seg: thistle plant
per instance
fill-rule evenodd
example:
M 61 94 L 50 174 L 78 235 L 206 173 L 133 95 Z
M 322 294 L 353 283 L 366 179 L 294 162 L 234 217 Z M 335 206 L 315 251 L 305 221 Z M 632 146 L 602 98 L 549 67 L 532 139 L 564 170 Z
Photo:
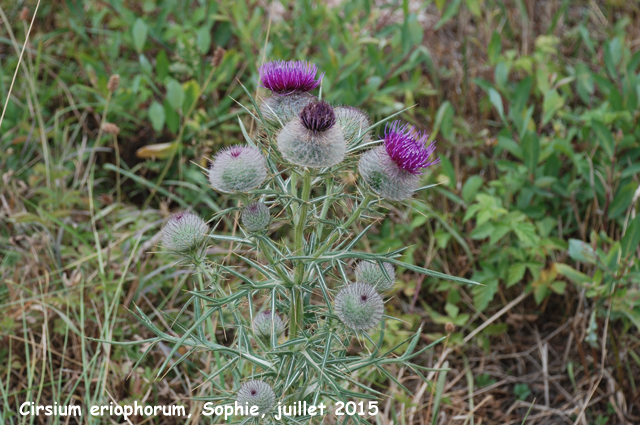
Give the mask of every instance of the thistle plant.
M 164 227 L 164 246 L 194 272 L 191 296 L 181 313 L 193 309 L 193 316 L 170 318 L 183 324 L 181 330 L 161 330 L 139 308 L 136 313 L 140 322 L 156 334 L 155 340 L 172 346 L 172 351 L 157 373 L 162 376 L 180 346 L 189 349 L 172 367 L 189 357 L 212 352 L 216 363 L 205 382 L 211 387 L 209 400 L 227 404 L 237 401 L 257 406 L 264 415 L 251 420 L 269 422 L 275 403 L 286 405 L 305 401 L 310 404 L 380 399 L 383 395 L 370 386 L 374 376 L 396 380 L 384 369 L 392 364 L 425 380 L 425 366 L 417 363 L 423 353 L 439 341 L 417 350 L 421 329 L 393 349 L 383 352 L 387 321 L 396 319 L 385 314 L 385 303 L 396 278 L 396 270 L 466 283 L 474 283 L 400 261 L 401 251 L 371 253 L 358 250 L 369 229 L 383 218 L 389 202 L 400 208 L 411 208 L 408 203 L 396 203 L 418 193 L 421 177 L 437 160 L 430 159 L 436 147 L 425 134 L 397 121 L 387 125 L 381 139 L 373 142 L 372 133 L 391 117 L 372 125 L 364 112 L 345 107 L 335 108 L 307 93 L 318 86 L 316 66 L 305 62 L 271 62 L 260 68 L 261 85 L 273 92 L 271 97 L 255 100 L 245 90 L 252 103 L 243 107 L 261 130 L 252 136 L 239 121 L 247 145 L 223 149 L 215 156 L 207 173 L 212 190 L 229 195 L 230 207 L 212 216 L 209 221 L 216 230 L 220 222 L 240 216 L 240 226 L 233 236 L 212 230 L 206 238 L 199 238 L 207 225 L 194 219 L 191 227 L 175 227 L 187 222 L 173 216 Z M 207 246 L 231 243 L 233 256 L 215 257 L 207 254 Z M 234 336 L 231 344 L 223 345 L 217 340 L 215 324 Z M 311 416 L 282 417 L 287 424 L 309 421 Z M 342 177 L 345 173 L 359 170 L 355 186 Z M 347 352 L 354 341 L 362 347 L 358 356 Z

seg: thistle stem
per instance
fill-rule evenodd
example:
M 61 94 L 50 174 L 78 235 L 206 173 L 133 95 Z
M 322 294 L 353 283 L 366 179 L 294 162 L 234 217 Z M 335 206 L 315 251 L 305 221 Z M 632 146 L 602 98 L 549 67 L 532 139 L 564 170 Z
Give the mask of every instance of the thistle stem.
M 305 269 L 304 262 L 300 261 L 296 266 L 295 271 L 295 278 L 294 285 L 291 292 L 290 327 L 290 337 L 293 338 L 297 337 L 299 330 L 303 329 L 303 305 L 304 301 L 303 297 L 303 293 L 300 287 L 304 281 Z M 301 254 L 304 246 L 304 232 L 308 211 L 312 177 L 309 170 L 305 170 L 303 177 L 303 184 L 301 196 L 302 201 L 297 218 L 294 237 L 294 252 Z
M 326 197 L 323 203 L 323 206 L 320 215 L 320 220 L 324 220 L 328 213 L 330 207 L 332 203 L 332 198 L 331 198 L 333 187 L 333 181 L 331 177 L 327 177 L 325 180 L 325 195 Z M 317 227 L 316 234 L 316 240 L 322 240 L 322 235 L 324 228 L 323 222 L 319 222 Z

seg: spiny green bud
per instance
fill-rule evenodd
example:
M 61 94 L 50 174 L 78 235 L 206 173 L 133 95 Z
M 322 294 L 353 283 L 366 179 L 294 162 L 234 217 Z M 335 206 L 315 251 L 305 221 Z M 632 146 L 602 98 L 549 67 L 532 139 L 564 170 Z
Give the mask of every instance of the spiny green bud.
M 242 212 L 241 217 L 242 223 L 247 230 L 251 232 L 257 232 L 265 229 L 269 225 L 271 216 L 270 215 L 269 208 L 264 204 L 260 202 L 253 202 L 245 207 Z
M 296 119 L 301 111 L 308 105 L 318 101 L 317 97 L 307 92 L 295 92 L 287 95 L 274 94 L 264 99 L 260 106 L 260 110 L 264 119 L 273 124 L 278 124 L 279 121 L 285 124 L 292 120 Z
M 237 145 L 221 151 L 216 155 L 209 170 L 209 182 L 213 188 L 223 193 L 246 192 L 258 188 L 267 177 L 266 161 L 259 149 L 249 146 Z
M 345 139 L 349 145 L 362 137 L 362 144 L 371 141 L 371 135 L 367 130 L 371 124 L 369 117 L 365 112 L 357 108 L 346 106 L 341 106 L 334 109 L 338 125 L 342 127 Z
M 187 212 L 181 212 L 171 216 L 165 225 L 162 230 L 163 235 L 162 239 L 164 247 L 168 250 L 176 253 L 185 254 L 196 250 L 201 247 L 209 231 L 208 225 L 197 215 Z
M 349 328 L 355 330 L 367 330 L 377 325 L 381 320 L 384 310 L 384 303 L 381 297 L 372 285 L 365 283 L 355 283 L 347 286 L 338 292 L 334 302 L 336 313 L 341 321 Z
M 258 406 L 258 413 L 263 414 L 267 413 L 274 407 L 276 400 L 275 394 L 271 386 L 262 380 L 252 380 L 243 384 L 237 394 L 237 401 L 239 405 L 244 406 L 246 405 L 250 408 L 254 406 Z
M 378 291 L 383 292 L 392 288 L 395 281 L 395 269 L 392 264 L 385 262 L 383 263 L 384 271 L 385 269 L 387 274 L 386 276 L 382 268 L 377 262 L 365 261 L 360 261 L 356 267 L 355 271 L 356 281 L 373 285 Z
M 278 149 L 286 160 L 296 165 L 305 167 L 316 168 L 330 167 L 339 163 L 344 159 L 346 152 L 346 144 L 341 127 L 336 124 L 336 118 L 332 108 L 326 101 L 307 105 L 299 115 L 299 119 L 295 119 L 286 124 L 277 137 Z
M 277 337 L 283 333 L 285 329 L 285 324 L 277 313 L 273 313 L 273 316 L 271 310 L 265 310 L 254 317 L 252 325 L 255 336 L 262 339 L 270 340 L 272 333 Z

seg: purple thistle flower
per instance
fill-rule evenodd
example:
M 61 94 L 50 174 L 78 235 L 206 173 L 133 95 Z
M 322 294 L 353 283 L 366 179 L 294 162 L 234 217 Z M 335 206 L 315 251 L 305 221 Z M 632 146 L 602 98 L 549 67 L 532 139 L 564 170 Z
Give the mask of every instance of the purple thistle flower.
M 285 95 L 295 92 L 306 92 L 318 87 L 324 74 L 323 72 L 317 81 L 315 78 L 318 70 L 315 64 L 305 61 L 271 61 L 262 65 L 259 69 L 260 80 L 261 86 L 268 89 L 276 94 Z
M 400 121 L 395 121 L 386 125 L 384 138 L 385 148 L 389 156 L 398 167 L 415 175 L 424 174 L 422 170 L 430 166 L 440 162 L 440 157 L 433 161 L 429 161 L 429 158 L 435 150 L 435 141 L 428 146 L 424 146 L 428 140 L 428 135 L 424 132 L 417 131 L 414 126 L 407 124 L 402 125 Z
M 326 131 L 332 127 L 336 122 L 336 117 L 333 108 L 327 102 L 321 101 L 317 103 L 311 103 L 304 108 L 300 114 L 300 119 L 305 128 L 315 133 Z

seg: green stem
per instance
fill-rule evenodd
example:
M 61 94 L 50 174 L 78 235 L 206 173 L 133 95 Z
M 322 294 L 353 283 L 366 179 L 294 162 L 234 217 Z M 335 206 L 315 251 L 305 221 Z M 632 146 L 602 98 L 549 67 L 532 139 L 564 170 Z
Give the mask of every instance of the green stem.
M 299 331 L 303 329 L 304 299 L 304 295 L 301 286 L 294 285 L 291 289 L 291 303 L 289 327 L 289 339 L 295 339 L 298 335 Z
M 319 218 L 321 220 L 325 220 L 332 202 L 332 197 L 333 181 L 332 177 L 327 177 L 325 180 L 325 195 L 326 197 L 323 203 L 323 205 Z M 322 235 L 324 228 L 323 222 L 319 221 L 316 232 L 316 240 L 322 240 Z
M 291 292 L 292 297 L 291 301 L 290 318 L 290 338 L 296 338 L 299 330 L 303 329 L 303 294 L 300 286 L 304 281 L 305 269 L 304 262 L 300 261 L 296 266 L 295 271 L 295 278 L 294 285 Z M 297 217 L 294 236 L 294 252 L 301 256 L 304 246 L 304 233 L 308 211 L 312 177 L 310 171 L 305 170 L 303 177 L 303 185 L 301 197 L 302 202 Z

